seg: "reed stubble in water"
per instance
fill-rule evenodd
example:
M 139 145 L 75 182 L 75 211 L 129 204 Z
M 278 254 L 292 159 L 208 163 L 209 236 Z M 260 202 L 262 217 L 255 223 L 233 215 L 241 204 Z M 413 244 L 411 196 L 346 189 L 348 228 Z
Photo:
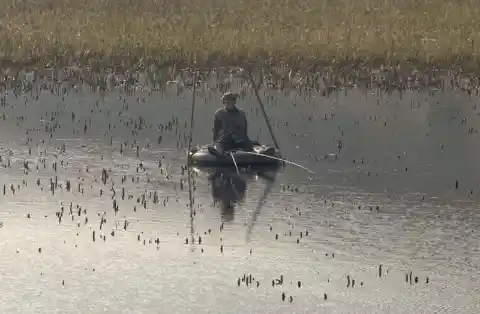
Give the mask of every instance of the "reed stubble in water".
M 259 59 L 292 65 L 306 62 L 319 61 L 328 63 L 353 60 L 374 63 L 382 63 L 386 61 L 413 60 L 423 64 L 445 64 L 456 63 L 472 66 L 479 64 L 480 20 L 476 19 L 480 12 L 477 0 L 427 0 L 414 1 L 346 0 L 333 1 L 251 0 L 165 0 L 161 1 L 145 0 L 132 1 L 122 0 L 59 0 L 28 2 L 9 0 L 0 0 L 3 12 L 0 16 L 0 48 L 3 59 L 24 62 L 32 61 L 45 64 L 68 63 L 74 60 L 86 63 L 111 63 L 118 61 L 132 66 L 148 59 L 170 60 L 202 63 L 215 60 L 225 63 L 247 59 Z

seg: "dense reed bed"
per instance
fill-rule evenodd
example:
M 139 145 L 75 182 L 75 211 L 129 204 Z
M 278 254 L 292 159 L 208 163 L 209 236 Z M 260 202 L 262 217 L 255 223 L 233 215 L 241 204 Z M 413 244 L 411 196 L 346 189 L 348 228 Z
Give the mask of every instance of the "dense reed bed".
M 215 61 L 225 64 L 248 60 L 259 60 L 277 64 L 302 65 L 311 63 L 336 64 L 358 62 L 375 65 L 402 62 L 439 66 L 458 65 L 474 69 L 479 64 L 480 36 L 480 8 L 475 0 L 220 0 L 25 0 L 0 0 L 0 56 L 4 61 L 50 65 L 75 61 L 108 65 L 114 63 L 133 66 L 143 64 L 148 60 L 200 63 Z

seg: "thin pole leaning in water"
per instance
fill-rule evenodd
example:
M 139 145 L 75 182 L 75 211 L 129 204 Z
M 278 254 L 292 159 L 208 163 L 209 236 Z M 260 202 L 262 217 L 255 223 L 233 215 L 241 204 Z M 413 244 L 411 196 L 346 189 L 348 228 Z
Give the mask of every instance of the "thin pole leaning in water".
M 275 137 L 271 126 L 262 101 L 259 95 L 258 89 L 256 85 L 250 70 L 248 70 L 248 75 L 253 88 L 255 93 L 255 95 L 262 111 L 265 120 L 271 136 L 274 143 L 275 147 L 279 152 L 281 150 L 280 149 L 277 141 Z
M 261 198 L 258 203 L 258 204 L 253 213 L 251 221 L 248 226 L 247 230 L 246 239 L 247 243 L 250 242 L 250 237 L 253 230 L 254 225 L 260 213 L 260 210 L 266 201 L 267 197 L 272 189 L 274 184 L 274 180 L 269 182 L 268 182 L 263 194 Z M 276 177 L 276 172 L 275 175 Z
M 187 164 L 188 186 L 189 194 L 190 216 L 190 233 L 191 237 L 190 241 L 192 246 L 194 243 L 194 221 L 193 223 L 194 216 L 194 212 L 193 208 L 194 200 L 192 188 L 192 176 L 193 174 L 191 169 L 189 160 L 191 152 L 193 138 L 194 116 L 195 109 L 196 89 L 196 83 L 197 73 L 194 69 L 193 83 L 192 102 L 190 125 L 189 142 L 188 147 Z

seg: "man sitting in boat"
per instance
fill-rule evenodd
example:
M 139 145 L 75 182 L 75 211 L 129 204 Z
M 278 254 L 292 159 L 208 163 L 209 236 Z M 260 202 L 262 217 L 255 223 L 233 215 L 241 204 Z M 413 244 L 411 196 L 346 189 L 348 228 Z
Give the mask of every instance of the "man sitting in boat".
M 247 124 L 248 126 L 246 115 L 244 111 L 236 107 L 236 102 L 238 95 L 237 93 L 227 92 L 222 95 L 222 102 L 224 107 L 217 110 L 214 117 L 213 140 L 215 149 L 218 153 L 222 154 L 227 151 L 233 149 L 242 149 L 248 151 L 253 151 L 252 143 L 248 137 L 247 130 Z

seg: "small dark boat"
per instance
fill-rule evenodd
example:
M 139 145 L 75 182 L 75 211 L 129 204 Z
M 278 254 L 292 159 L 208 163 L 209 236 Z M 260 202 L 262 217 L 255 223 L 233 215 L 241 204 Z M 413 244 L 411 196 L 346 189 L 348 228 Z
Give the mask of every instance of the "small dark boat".
M 222 154 L 216 151 L 212 145 L 205 145 L 193 149 L 188 157 L 189 164 L 200 167 L 233 167 L 235 166 L 243 168 L 263 166 L 276 166 L 281 164 L 278 151 L 273 147 L 268 147 L 257 142 L 253 142 L 253 152 L 248 152 L 241 149 L 233 149 Z

